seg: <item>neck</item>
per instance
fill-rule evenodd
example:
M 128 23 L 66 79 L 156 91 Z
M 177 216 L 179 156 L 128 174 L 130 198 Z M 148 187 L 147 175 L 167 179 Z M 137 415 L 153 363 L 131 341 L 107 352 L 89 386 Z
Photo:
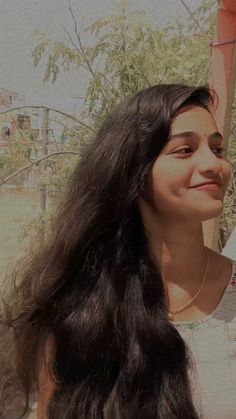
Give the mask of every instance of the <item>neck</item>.
M 151 256 L 161 270 L 168 306 L 174 309 L 179 307 L 189 301 L 200 288 L 206 268 L 206 253 L 203 236 L 202 224 L 190 222 L 188 223 L 186 219 L 181 222 L 181 220 L 159 220 L 158 217 L 150 212 L 146 212 L 143 221 Z

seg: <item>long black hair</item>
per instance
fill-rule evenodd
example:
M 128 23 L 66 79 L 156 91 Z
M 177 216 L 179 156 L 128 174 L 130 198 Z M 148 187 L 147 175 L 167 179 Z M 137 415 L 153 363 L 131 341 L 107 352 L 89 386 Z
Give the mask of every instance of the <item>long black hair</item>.
M 55 351 L 48 367 L 49 371 L 57 386 L 48 404 L 48 419 L 200 419 L 192 398 L 188 370 L 191 366 L 190 352 L 177 330 L 168 320 L 164 289 L 160 268 L 152 261 L 147 249 L 147 242 L 137 202 L 138 197 L 145 191 L 147 176 L 152 165 L 167 141 L 172 121 L 181 108 L 191 104 L 209 109 L 214 99 L 209 88 L 173 84 L 153 86 L 123 100 L 107 117 L 93 141 L 85 147 L 72 175 L 68 182 L 68 186 L 55 214 L 51 234 L 46 244 L 38 250 L 24 267 L 22 277 L 17 283 L 17 302 L 18 318 L 13 321 L 20 373 L 28 393 L 37 381 L 38 361 L 44 352 L 45 343 L 48 338 L 53 338 Z

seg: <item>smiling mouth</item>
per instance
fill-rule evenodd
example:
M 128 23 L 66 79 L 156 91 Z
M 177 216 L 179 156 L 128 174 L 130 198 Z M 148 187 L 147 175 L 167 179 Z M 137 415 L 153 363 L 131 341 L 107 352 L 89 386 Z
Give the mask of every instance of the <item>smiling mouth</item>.
M 207 183 L 209 184 L 204 184 L 199 186 L 193 187 L 193 189 L 202 190 L 218 191 L 220 189 L 220 185 L 215 183 Z

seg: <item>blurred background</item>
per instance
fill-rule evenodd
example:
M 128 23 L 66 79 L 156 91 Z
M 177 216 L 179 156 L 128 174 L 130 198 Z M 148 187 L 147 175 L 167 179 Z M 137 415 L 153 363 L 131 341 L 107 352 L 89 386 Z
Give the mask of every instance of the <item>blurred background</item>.
M 32 240 L 46 240 L 49 220 L 68 177 L 79 157 L 81 143 L 90 141 L 104 117 L 121 98 L 148 86 L 160 83 L 183 83 L 197 85 L 208 83 L 211 69 L 211 43 L 214 38 L 216 14 L 219 3 L 215 0 L 118 0 L 0 0 L 0 192 L 0 283 L 5 284 L 5 279 L 20 258 L 30 250 L 29 246 Z M 219 251 L 235 255 L 231 241 L 235 230 L 236 192 L 236 102 L 234 89 L 230 130 L 227 148 L 227 158 L 232 162 L 233 174 L 225 196 L 224 209 L 220 221 L 218 244 Z M 18 408 L 21 398 L 14 386 L 14 372 L 9 380 L 0 384 L 0 417 L 14 417 L 13 413 L 7 414 L 9 404 Z M 3 353 L 0 357 L 0 376 L 9 368 Z

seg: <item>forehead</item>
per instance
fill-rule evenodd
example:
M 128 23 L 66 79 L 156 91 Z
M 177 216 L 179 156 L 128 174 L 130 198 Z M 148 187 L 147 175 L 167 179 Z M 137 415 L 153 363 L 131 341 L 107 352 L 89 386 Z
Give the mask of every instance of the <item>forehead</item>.
M 173 120 L 171 126 L 171 135 L 180 133 L 178 132 L 190 131 L 194 131 L 202 135 L 210 135 L 213 131 L 217 131 L 217 128 L 215 120 L 213 116 L 210 112 L 203 108 L 195 106 L 193 106 L 182 110 Z

